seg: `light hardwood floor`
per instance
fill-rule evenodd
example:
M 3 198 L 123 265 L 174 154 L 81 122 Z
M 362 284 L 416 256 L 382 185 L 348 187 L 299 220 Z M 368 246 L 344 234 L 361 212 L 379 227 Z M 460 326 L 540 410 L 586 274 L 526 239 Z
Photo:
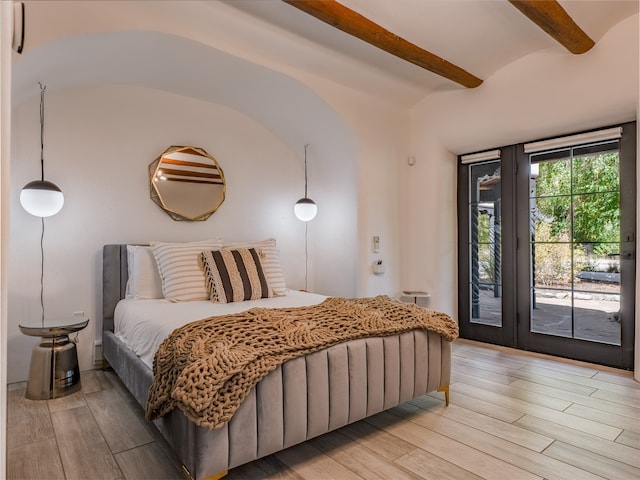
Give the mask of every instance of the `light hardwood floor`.
M 627 372 L 472 342 L 456 341 L 453 350 L 453 374 L 450 406 L 445 407 L 442 394 L 434 393 L 229 472 L 228 480 L 268 478 L 273 479 L 510 479 L 640 479 L 640 387 Z M 9 385 L 8 426 L 8 479 L 178 479 L 182 477 L 162 439 L 143 419 L 143 412 L 112 372 L 82 371 L 83 390 L 67 397 L 46 401 L 31 401 L 24 399 L 25 383 Z

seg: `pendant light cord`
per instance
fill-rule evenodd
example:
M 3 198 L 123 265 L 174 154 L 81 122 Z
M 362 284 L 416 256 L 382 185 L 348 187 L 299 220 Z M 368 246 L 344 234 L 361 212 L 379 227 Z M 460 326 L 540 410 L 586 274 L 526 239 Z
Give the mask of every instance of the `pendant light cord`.
M 305 287 L 304 291 L 308 293 L 308 222 L 305 222 Z
M 309 144 L 305 144 L 304 147 L 304 161 L 305 181 L 305 189 L 304 198 L 308 198 L 307 191 L 307 183 L 308 185 L 307 178 L 307 150 L 309 146 Z
M 45 224 L 44 217 L 41 217 L 41 237 L 40 241 L 41 259 L 41 273 L 40 284 L 41 282 L 40 300 L 42 316 L 42 326 L 44 327 L 45 314 L 44 301 L 44 244 Z M 46 87 L 40 81 L 39 83 L 41 89 L 40 110 L 40 126 L 41 148 L 41 153 L 40 157 L 41 163 L 41 180 L 44 181 L 44 119 L 45 121 L 44 112 L 44 98 Z
M 40 157 L 41 163 L 41 180 L 44 181 L 44 120 L 44 98 L 46 87 L 40 81 L 39 83 L 41 89 L 40 112 L 40 126 L 41 148 L 41 153 Z
M 41 286 L 40 296 L 40 300 L 42 316 L 42 325 L 44 328 L 44 321 L 45 317 L 44 312 L 45 312 L 44 305 L 44 252 L 43 243 L 44 239 L 45 227 L 44 217 L 41 217 L 41 236 L 40 240 L 41 260 L 41 276 L 40 280 Z
M 308 291 L 308 222 L 305 222 L 305 291 Z M 307 181 L 307 150 L 310 144 L 304 144 L 304 162 L 305 182 L 305 186 L 304 199 L 308 198 L 307 191 L 308 182 Z

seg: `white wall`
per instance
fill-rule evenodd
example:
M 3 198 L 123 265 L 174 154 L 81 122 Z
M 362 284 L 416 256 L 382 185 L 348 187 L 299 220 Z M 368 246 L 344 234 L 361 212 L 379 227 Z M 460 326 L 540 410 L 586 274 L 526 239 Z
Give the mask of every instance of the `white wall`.
M 45 301 L 47 316 L 63 316 L 82 310 L 92 319 L 90 326 L 81 333 L 80 357 L 81 369 L 91 366 L 91 342 L 100 336 L 100 251 L 104 243 L 147 242 L 152 239 L 180 241 L 223 236 L 230 239 L 257 239 L 275 235 L 283 254 L 283 264 L 292 288 L 299 287 L 303 273 L 299 267 L 303 254 L 303 229 L 292 213 L 292 205 L 298 197 L 302 178 L 301 164 L 292 151 L 259 124 L 228 108 L 148 89 L 124 87 L 105 87 L 60 92 L 50 91 L 46 95 L 45 176 L 59 185 L 65 193 L 66 204 L 58 215 L 45 220 Z M 12 215 L 9 273 L 9 334 L 10 380 L 24 379 L 29 357 L 23 353 L 33 341 L 20 335 L 16 327 L 20 320 L 39 317 L 39 242 L 40 220 L 27 214 L 19 207 L 17 196 L 20 186 L 39 175 L 38 103 L 36 98 L 13 111 L 14 134 Z M 206 222 L 174 222 L 149 199 L 147 165 L 171 144 L 196 144 L 218 158 L 228 183 L 227 196 L 219 211 Z M 246 198 L 260 200 L 247 203 Z
M 304 279 L 304 224 L 293 217 L 293 205 L 303 192 L 302 150 L 296 153 L 259 123 L 230 108 L 151 89 L 116 86 L 46 92 L 45 176 L 64 190 L 66 203 L 61 213 L 45 220 L 45 306 L 48 317 L 63 316 L 82 310 L 92 319 L 89 327 L 80 334 L 79 356 L 81 369 L 91 368 L 91 343 L 101 336 L 101 247 L 107 243 L 147 242 L 151 240 L 184 241 L 221 235 L 229 239 L 247 240 L 277 237 L 286 278 L 291 288 L 302 288 Z M 39 177 L 39 110 L 37 97 L 13 110 L 13 137 L 9 278 L 9 319 L 8 330 L 9 382 L 26 379 L 30 349 L 35 340 L 19 334 L 19 321 L 40 317 L 39 292 L 40 255 L 39 248 L 40 220 L 27 214 L 19 207 L 18 192 L 25 183 Z M 217 158 L 225 174 L 227 185 L 226 201 L 207 222 L 175 222 L 149 199 L 147 167 L 164 149 L 173 144 L 192 144 L 202 147 Z M 355 280 L 350 265 L 336 266 L 330 258 L 326 263 L 331 271 L 318 267 L 310 282 L 321 290 L 341 290 L 344 295 L 355 294 Z M 324 198 L 332 195 L 318 187 L 316 198 L 325 216 L 340 215 Z M 333 249 L 337 246 L 319 232 L 314 238 Z M 331 175 L 317 165 L 310 170 L 321 176 Z M 310 147 L 310 161 L 323 159 Z M 321 248 L 310 246 L 311 255 Z
M 503 68 L 476 89 L 435 93 L 428 96 L 412 109 L 412 152 L 417 158 L 416 166 L 407 168 L 405 174 L 407 193 L 404 200 L 406 241 L 403 253 L 403 283 L 415 288 L 428 288 L 433 291 L 432 306 L 447 312 L 457 315 L 456 232 L 457 213 L 456 198 L 456 155 L 633 120 L 637 117 L 638 95 L 638 14 L 622 21 L 606 34 L 590 52 L 579 56 L 572 55 L 558 47 L 534 53 Z
M 353 133 L 357 143 L 357 161 L 358 177 L 353 187 L 357 194 L 358 215 L 357 224 L 358 237 L 357 246 L 357 265 L 356 276 L 358 297 L 384 294 L 398 297 L 407 286 L 402 283 L 402 251 L 405 239 L 401 226 L 401 195 L 404 190 L 404 181 L 401 175 L 409 157 L 410 119 L 408 110 L 395 106 L 384 99 L 377 98 L 308 76 L 300 76 L 300 80 L 316 91 L 337 111 Z M 383 275 L 372 274 L 373 263 L 381 259 L 386 267 Z M 380 237 L 380 252 L 374 252 L 372 247 L 373 235 Z
M 100 337 L 100 249 L 104 243 L 145 242 L 152 239 L 189 240 L 222 234 L 227 238 L 252 239 L 276 236 L 281 250 L 283 266 L 290 287 L 301 288 L 304 284 L 304 225 L 293 217 L 292 204 L 303 195 L 303 144 L 309 142 L 309 195 L 319 204 L 319 214 L 309 225 L 309 288 L 320 293 L 348 296 L 399 293 L 400 263 L 398 204 L 398 162 L 405 158 L 404 148 L 408 140 L 408 112 L 342 87 L 308 80 L 319 94 L 314 94 L 292 80 L 260 69 L 239 68 L 234 75 L 225 70 L 226 81 L 217 80 L 215 95 L 228 106 L 149 88 L 118 86 L 55 88 L 59 77 L 54 63 L 41 71 L 45 79 L 53 77 L 46 94 L 45 166 L 47 178 L 62 187 L 67 203 L 59 214 L 46 220 L 45 253 L 45 297 L 47 316 L 60 316 L 83 310 L 93 321 L 80 335 L 79 354 L 81 369 L 91 368 L 92 342 Z M 39 318 L 39 219 L 27 215 L 18 205 L 18 192 L 25 183 L 39 176 L 39 141 L 37 67 L 49 64 L 33 60 L 58 54 L 54 44 L 16 64 L 22 102 L 14 107 L 14 144 L 12 182 L 12 206 L 9 316 L 9 382 L 26 379 L 30 348 L 36 340 L 19 334 L 18 325 L 22 319 Z M 146 166 L 171 144 L 196 144 L 218 158 L 228 182 L 227 197 L 220 210 L 204 223 L 175 223 L 149 199 Z M 370 265 L 376 257 L 387 262 L 387 274 L 374 277 Z M 375 234 L 382 237 L 382 253 L 370 252 L 370 237 Z M 223 56 L 217 65 L 212 54 L 212 68 L 235 64 Z M 34 85 L 32 97 L 25 101 L 25 83 Z M 292 103 L 281 102 L 278 108 L 268 106 L 278 102 L 278 95 L 285 95 Z M 129 84 L 135 75 L 130 68 L 121 78 Z M 73 56 L 64 44 L 67 60 Z M 245 91 L 236 87 L 244 82 Z

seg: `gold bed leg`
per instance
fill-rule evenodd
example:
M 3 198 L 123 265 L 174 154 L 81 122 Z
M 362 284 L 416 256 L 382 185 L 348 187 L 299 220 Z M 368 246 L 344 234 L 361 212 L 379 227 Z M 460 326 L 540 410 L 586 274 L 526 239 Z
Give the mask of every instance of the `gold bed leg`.
M 222 471 L 210 476 L 205 478 L 204 480 L 219 480 L 226 476 L 228 473 L 228 471 Z M 187 468 L 186 468 L 183 464 L 181 468 L 183 476 L 188 480 L 194 480 L 191 474 Z
M 205 480 L 218 480 L 226 476 L 228 473 L 227 471 L 223 471 L 208 477 L 207 476 Z
M 449 385 L 445 386 L 443 386 L 438 388 L 437 391 L 440 392 L 444 392 L 445 396 L 445 405 L 448 406 L 449 404 L 450 391 L 449 390 Z

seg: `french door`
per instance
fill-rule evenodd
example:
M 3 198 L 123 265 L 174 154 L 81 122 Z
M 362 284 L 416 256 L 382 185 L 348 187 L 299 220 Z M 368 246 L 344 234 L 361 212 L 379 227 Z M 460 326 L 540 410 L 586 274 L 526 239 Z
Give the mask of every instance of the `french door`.
M 485 158 L 467 165 L 460 165 L 458 196 L 459 222 L 458 238 L 459 242 L 459 324 L 461 337 L 502 345 L 516 346 L 516 314 L 515 261 L 516 243 L 515 203 L 511 200 L 515 192 L 515 147 L 508 147 L 488 153 Z
M 462 337 L 624 368 L 632 368 L 635 308 L 635 123 L 622 125 L 622 137 L 600 139 L 596 136 L 582 144 L 579 137 L 568 145 L 555 146 L 563 142 L 540 142 L 510 146 L 482 155 L 462 156 L 459 171 L 459 323 Z

